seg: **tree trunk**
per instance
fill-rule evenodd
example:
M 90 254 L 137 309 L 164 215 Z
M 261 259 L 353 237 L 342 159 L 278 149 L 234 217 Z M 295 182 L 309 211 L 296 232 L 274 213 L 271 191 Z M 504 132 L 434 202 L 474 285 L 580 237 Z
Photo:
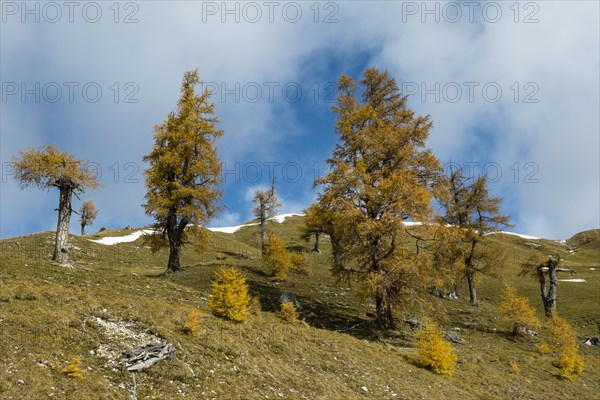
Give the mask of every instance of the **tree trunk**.
M 474 277 L 475 279 L 475 272 L 471 270 L 467 270 L 467 278 L 469 290 L 470 300 L 470 305 L 473 306 L 478 306 L 477 294 L 476 293 Z
M 83 222 L 81 225 L 81 236 L 85 236 L 85 225 Z
M 265 243 L 266 223 L 266 217 L 261 215 L 260 220 L 260 226 L 259 224 L 260 230 L 261 249 L 261 253 L 264 257 L 265 253 Z
M 545 312 L 546 316 L 551 317 L 555 313 L 556 309 L 556 292 L 557 282 L 556 267 L 554 263 L 550 263 L 548 274 L 550 283 L 549 285 L 549 289 L 545 304 Z
M 378 291 L 376 295 L 376 324 L 382 329 L 396 329 L 396 324 L 393 316 L 391 303 L 389 297 L 379 291 Z
M 63 187 L 59 189 L 60 196 L 58 214 L 58 221 L 55 242 L 55 247 L 53 256 L 53 260 L 61 264 L 65 264 L 69 262 L 68 251 L 68 237 L 69 233 L 71 212 L 72 212 L 71 206 L 72 188 L 68 187 Z
M 169 240 L 170 249 L 169 256 L 168 265 L 167 269 L 166 274 L 174 273 L 180 271 L 180 251 L 181 247 L 180 238 L 174 239 L 174 238 Z
M 313 250 L 313 252 L 320 253 L 319 246 L 319 242 L 320 232 L 316 232 L 315 235 L 315 242 Z
M 453 287 L 454 293 L 457 298 L 460 297 L 459 290 L 459 286 L 458 282 L 455 281 L 453 284 Z

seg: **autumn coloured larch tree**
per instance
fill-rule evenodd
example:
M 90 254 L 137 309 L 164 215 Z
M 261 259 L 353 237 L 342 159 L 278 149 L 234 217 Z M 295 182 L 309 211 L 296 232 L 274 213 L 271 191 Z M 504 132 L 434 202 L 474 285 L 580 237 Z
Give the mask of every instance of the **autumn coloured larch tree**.
M 473 177 L 464 176 L 463 169 L 459 168 L 451 171 L 450 175 L 446 181 L 446 190 L 438 191 L 438 200 L 444 213 L 439 217 L 440 227 L 449 231 L 445 236 L 446 240 L 453 241 L 445 247 L 452 250 L 445 256 L 449 263 L 456 265 L 457 278 L 464 276 L 468 282 L 470 301 L 471 306 L 478 306 L 476 287 L 476 275 L 482 273 L 493 275 L 503 263 L 505 255 L 500 246 L 488 235 L 510 225 L 508 216 L 501 213 L 500 208 L 503 199 L 491 197 L 487 188 L 487 176 Z
M 165 121 L 155 127 L 153 150 L 143 159 L 150 164 L 145 173 L 147 190 L 145 208 L 146 213 L 155 219 L 153 226 L 157 233 L 151 238 L 154 245 L 162 243 L 169 246 L 169 258 L 166 273 L 172 273 L 180 270 L 180 253 L 183 244 L 191 242 L 196 250 L 201 251 L 205 246 L 207 239 L 207 233 L 203 226 L 222 209 L 217 204 L 223 193 L 218 188 L 221 178 L 221 167 L 214 142 L 224 133 L 215 127 L 219 121 L 215 114 L 215 105 L 209 102 L 210 94 L 207 88 L 200 94 L 196 93 L 195 86 L 201 83 L 197 71 L 190 71 L 185 73 L 181 89 L 181 96 L 175 112 L 170 113 Z
M 17 157 L 13 157 L 12 162 L 14 166 L 16 180 L 21 184 L 22 188 L 35 187 L 44 190 L 59 189 L 58 221 L 55 239 L 54 252 L 52 259 L 61 264 L 67 264 L 69 260 L 68 239 L 71 215 L 73 211 L 71 205 L 73 194 L 77 197 L 88 189 L 95 189 L 99 187 L 98 177 L 94 170 L 88 167 L 85 161 L 76 159 L 74 155 L 59 151 L 57 147 L 52 144 L 40 149 L 32 148 L 25 151 L 21 151 Z
M 424 252 L 409 251 L 403 244 L 406 236 L 403 221 L 410 219 L 417 221 L 428 221 L 431 217 L 431 183 L 440 171 L 439 161 L 425 145 L 432 124 L 428 116 L 418 116 L 407 107 L 407 97 L 401 95 L 394 79 L 386 72 L 369 67 L 358 84 L 349 76 L 341 76 L 338 82 L 339 95 L 333 110 L 338 115 L 335 130 L 340 138 L 328 162 L 331 172 L 314 182 L 320 191 L 318 200 L 319 208 L 327 211 L 328 227 L 326 233 L 330 236 L 333 252 L 332 274 L 343 279 L 357 279 L 362 283 L 365 295 L 375 300 L 377 324 L 383 328 L 395 328 L 398 314 L 419 300 L 423 288 L 427 285 L 429 258 Z
M 79 212 L 80 216 L 81 235 L 84 236 L 85 234 L 85 226 L 92 225 L 98 214 L 98 210 L 96 207 L 94 202 L 90 198 L 83 201 Z

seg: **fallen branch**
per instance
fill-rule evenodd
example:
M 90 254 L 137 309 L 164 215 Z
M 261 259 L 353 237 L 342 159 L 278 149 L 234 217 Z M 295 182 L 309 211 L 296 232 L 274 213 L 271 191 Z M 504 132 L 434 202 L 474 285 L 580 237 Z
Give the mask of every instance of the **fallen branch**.
M 150 344 L 122 353 L 126 363 L 128 365 L 127 370 L 133 372 L 146 370 L 158 362 L 170 358 L 176 358 L 176 350 L 173 345 L 163 341 L 158 344 Z

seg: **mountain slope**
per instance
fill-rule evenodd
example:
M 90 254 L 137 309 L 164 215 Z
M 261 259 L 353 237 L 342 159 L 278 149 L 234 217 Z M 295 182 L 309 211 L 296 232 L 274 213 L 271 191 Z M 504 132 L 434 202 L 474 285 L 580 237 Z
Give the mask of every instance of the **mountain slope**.
M 404 398 L 409 399 L 504 399 L 593 398 L 599 391 L 600 349 L 582 346 L 587 369 L 573 385 L 554 378 L 550 355 L 538 355 L 533 343 L 516 343 L 506 336 L 496 312 L 503 282 L 514 282 L 521 295 L 526 295 L 542 317 L 536 279 L 518 277 L 519 266 L 533 246 L 545 254 L 562 254 L 585 283 L 560 282 L 558 311 L 569 320 L 581 336 L 597 335 L 600 318 L 600 261 L 590 240 L 571 253 L 573 244 L 544 240 L 533 241 L 510 235 L 493 235 L 506 246 L 509 257 L 498 278 L 486 277 L 479 283 L 481 307 L 471 308 L 466 299 L 442 300 L 448 311 L 447 319 L 438 319 L 446 330 L 456 330 L 468 343 L 454 346 L 460 360 L 454 378 L 440 377 L 417 366 L 414 333 L 408 326 L 397 332 L 377 332 L 366 313 L 372 311 L 372 304 L 362 304 L 355 295 L 357 288 L 337 284 L 327 271 L 330 249 L 326 239 L 322 241 L 322 254 L 312 256 L 313 276 L 292 274 L 289 283 L 271 283 L 261 262 L 255 227 L 249 226 L 232 233 L 213 232 L 208 252 L 199 256 L 187 249 L 183 251 L 182 272 L 170 277 L 159 277 L 166 267 L 167 253 L 152 254 L 141 239 L 109 246 L 87 240 L 132 234 L 131 230 L 105 232 L 85 238 L 71 236 L 73 270 L 50 263 L 53 235 L 49 232 L 0 241 L 0 352 L 4 361 L 0 369 L 0 398 L 129 399 L 133 378 L 120 365 L 120 352 L 161 338 L 177 346 L 177 359 L 163 361 L 135 377 L 139 399 L 209 398 L 232 399 Z M 238 267 L 248 278 L 252 294 L 260 298 L 263 309 L 244 323 L 236 324 L 211 316 L 206 304 L 214 271 L 224 264 Z M 282 292 L 294 292 L 302 305 L 301 322 L 292 325 L 275 316 L 279 297 Z M 296 237 L 302 216 L 291 216 L 282 223 L 271 223 L 269 228 L 283 236 L 291 252 L 312 247 Z M 181 328 L 187 314 L 193 307 L 202 310 L 202 332 L 197 335 L 184 334 Z M 68 378 L 62 372 L 74 356 L 82 356 L 83 379 Z M 520 374 L 513 373 L 511 362 L 520 366 Z

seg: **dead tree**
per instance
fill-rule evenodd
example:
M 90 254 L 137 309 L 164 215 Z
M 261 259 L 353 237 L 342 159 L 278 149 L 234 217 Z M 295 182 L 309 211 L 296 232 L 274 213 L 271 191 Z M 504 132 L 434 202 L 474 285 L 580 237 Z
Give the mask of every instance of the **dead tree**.
M 545 315 L 548 317 L 552 317 L 556 310 L 558 280 L 557 275 L 560 272 L 569 272 L 572 274 L 576 272 L 574 270 L 567 268 L 560 268 L 559 265 L 563 260 L 561 256 L 555 257 L 548 257 L 545 261 L 534 263 L 531 259 L 539 258 L 534 254 L 527 262 L 523 264 L 523 270 L 520 275 L 533 273 L 538 279 L 540 286 L 540 292 L 544 307 Z M 532 266 L 534 267 L 532 272 Z

